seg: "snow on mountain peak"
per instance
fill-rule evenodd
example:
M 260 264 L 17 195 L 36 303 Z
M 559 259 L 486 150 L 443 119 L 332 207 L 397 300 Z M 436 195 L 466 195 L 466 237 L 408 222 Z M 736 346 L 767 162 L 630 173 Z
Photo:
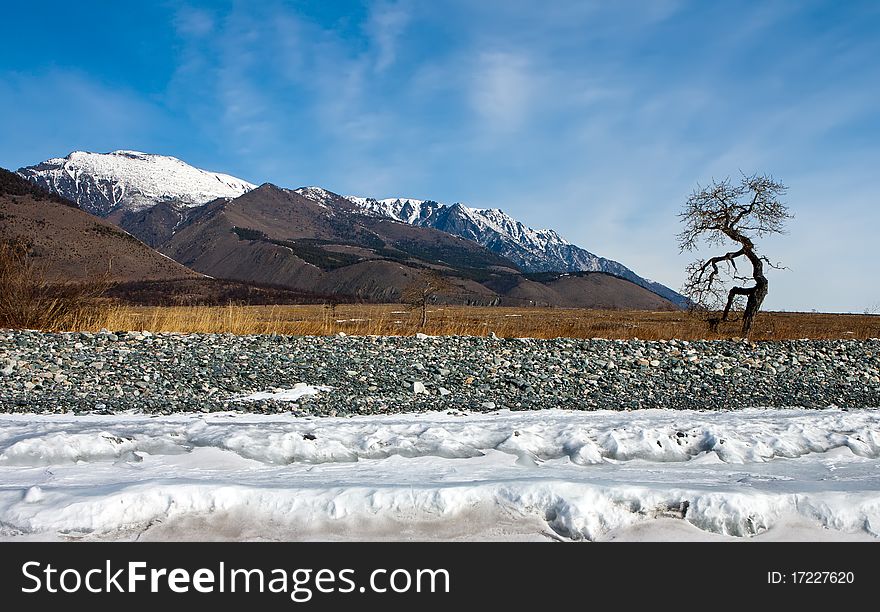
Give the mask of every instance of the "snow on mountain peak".
M 413 225 L 420 225 L 419 220 L 429 216 L 433 206 L 443 206 L 431 201 L 411 198 L 394 198 L 376 199 L 367 197 L 351 196 L 343 196 L 354 204 L 364 214 L 389 218 Z
M 448 205 L 429 200 L 406 198 L 392 198 L 378 199 L 354 196 L 344 196 L 363 213 L 392 219 L 413 225 L 433 228 L 474 241 L 515 263 L 525 272 L 566 272 L 595 271 L 609 273 L 629 280 L 681 305 L 686 304 L 686 299 L 674 291 L 655 282 L 646 280 L 619 262 L 600 257 L 564 239 L 553 229 L 533 229 L 510 216 L 498 208 L 473 208 L 461 203 Z
M 77 150 L 62 158 L 53 158 L 36 165 L 19 169 L 18 174 L 43 188 L 74 201 L 82 209 L 99 216 L 107 216 L 116 211 L 135 211 L 148 209 L 162 202 L 172 202 L 193 208 L 219 198 L 232 199 L 254 189 L 256 185 L 230 175 L 202 170 L 173 157 L 128 150 L 119 150 L 103 154 Z M 525 272 L 560 272 L 601 271 L 625 278 L 679 304 L 686 304 L 685 298 L 668 288 L 639 276 L 618 262 L 600 257 L 565 240 L 552 229 L 534 229 L 513 218 L 498 208 L 473 208 L 461 203 L 446 205 L 433 200 L 395 197 L 382 199 L 354 196 L 340 196 L 316 185 L 298 188 L 295 192 L 325 208 L 332 214 L 342 202 L 345 209 L 421 227 L 430 227 L 477 243 L 513 262 Z M 343 204 L 343 200 L 351 202 L 353 207 Z
M 330 192 L 323 188 L 316 186 L 306 186 L 294 190 L 294 192 L 316 203 L 325 208 L 338 196 Z
M 173 157 L 128 150 L 119 150 L 108 153 L 95 153 L 84 151 L 75 151 L 63 158 L 54 158 L 33 166 L 23 168 L 18 171 L 20 175 L 37 184 L 76 202 L 80 207 L 94 214 L 104 216 L 118 209 L 139 210 L 151 207 L 162 201 L 176 201 L 188 206 L 197 206 L 221 197 L 237 197 L 254 188 L 253 184 L 229 175 L 202 170 Z
M 454 211 L 473 225 L 472 232 L 475 236 L 466 236 L 479 242 L 487 242 L 500 236 L 519 243 L 529 249 L 546 250 L 551 244 L 570 245 L 554 231 L 549 229 L 535 230 L 526 226 L 497 208 L 484 209 L 471 207 L 459 202 L 449 205 L 442 204 L 434 201 L 409 198 L 395 198 L 377 199 L 352 196 L 345 197 L 364 212 L 390 218 L 414 225 L 433 225 L 430 220 L 438 211 L 449 210 Z M 492 234 L 482 241 L 479 236 Z

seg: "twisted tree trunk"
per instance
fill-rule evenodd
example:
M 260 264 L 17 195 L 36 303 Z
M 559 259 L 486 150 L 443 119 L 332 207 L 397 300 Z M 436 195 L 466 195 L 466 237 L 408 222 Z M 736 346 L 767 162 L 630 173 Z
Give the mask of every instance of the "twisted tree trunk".
M 719 323 L 727 320 L 737 298 L 742 295 L 746 300 L 742 321 L 742 336 L 747 337 L 751 334 L 755 318 L 768 294 L 768 280 L 764 273 L 764 264 L 776 268 L 767 258 L 756 253 L 752 237 L 785 233 L 785 222 L 792 217 L 786 205 L 777 198 L 787 190 L 785 186 L 771 177 L 755 175 L 743 176 L 737 185 L 729 179 L 712 181 L 711 185 L 697 188 L 687 200 L 684 211 L 679 215 L 685 222 L 684 230 L 678 236 L 681 250 L 693 251 L 703 239 L 711 246 L 721 245 L 731 240 L 739 247 L 723 255 L 696 261 L 689 266 L 684 291 L 694 303 L 708 310 L 715 311 L 727 296 L 721 316 L 709 318 L 710 330 L 715 332 Z M 737 262 L 746 259 L 751 265 L 751 274 L 737 269 Z M 727 279 L 746 284 L 725 290 Z
M 742 245 L 741 253 L 749 260 L 752 267 L 752 275 L 755 285 L 751 287 L 732 287 L 728 295 L 728 299 L 722 317 L 722 321 L 726 321 L 736 296 L 741 295 L 748 296 L 742 320 L 742 335 L 746 338 L 750 336 L 755 317 L 768 293 L 768 281 L 764 274 L 763 260 L 754 252 L 754 245 L 752 240 L 735 229 L 725 228 L 724 233 L 729 237 Z

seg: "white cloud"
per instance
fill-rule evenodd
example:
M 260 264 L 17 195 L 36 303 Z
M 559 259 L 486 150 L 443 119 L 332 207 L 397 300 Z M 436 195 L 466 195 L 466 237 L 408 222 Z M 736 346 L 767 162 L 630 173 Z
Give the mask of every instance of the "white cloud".
M 470 90 L 470 100 L 473 107 L 488 127 L 501 132 L 507 132 L 515 130 L 524 124 L 529 117 L 535 91 L 539 86 L 531 70 L 529 61 L 522 55 L 509 52 L 488 52 L 480 54 L 471 77 Z
M 375 47 L 374 71 L 382 72 L 395 62 L 399 37 L 401 36 L 410 20 L 410 13 L 407 7 L 400 3 L 382 3 L 372 6 L 366 27 L 368 34 L 372 40 Z
M 832 139 L 864 119 L 876 119 L 876 72 L 863 48 L 821 38 L 801 47 L 786 46 L 792 6 L 756 11 L 691 5 L 685 12 L 677 1 L 639 6 L 590 3 L 463 2 L 444 5 L 381 2 L 370 5 L 363 23 L 347 24 L 345 33 L 281 5 L 237 6 L 232 13 L 212 21 L 191 17 L 179 26 L 190 67 L 175 86 L 180 100 L 212 99 L 196 120 L 219 144 L 245 154 L 253 177 L 282 180 L 265 174 L 274 171 L 306 183 L 324 182 L 327 188 L 373 195 L 408 193 L 484 207 L 500 206 L 533 225 L 554 227 L 572 241 L 673 287 L 680 286 L 688 256 L 680 256 L 675 245 L 676 213 L 695 183 L 743 171 L 773 172 L 791 185 L 794 211 L 821 209 L 820 189 L 801 189 L 814 174 L 817 185 L 828 179 L 828 167 L 843 167 L 843 177 L 863 176 L 833 202 L 841 214 L 876 220 L 876 212 L 851 205 L 877 193 L 867 172 L 854 172 L 854 165 L 869 167 L 878 159 L 863 142 L 861 149 L 842 147 Z M 868 262 L 853 244 L 871 240 L 868 222 L 838 228 L 848 236 L 835 253 L 819 258 L 801 242 L 825 226 L 822 215 L 798 217 L 792 236 L 767 246 L 793 270 L 778 273 L 769 299 L 774 307 L 846 304 L 848 299 L 819 295 L 810 288 L 810 276 L 832 276 L 855 303 L 863 300 L 857 277 L 872 274 Z M 695 29 L 703 18 L 719 24 L 730 14 L 742 16 L 711 35 Z M 859 80 L 835 70 L 835 65 L 847 67 Z M 749 67 L 748 53 L 762 59 Z M 847 272 L 836 271 L 846 258 Z
M 214 16 L 207 10 L 185 6 L 177 11 L 173 21 L 175 28 L 179 34 L 185 37 L 190 37 L 201 38 L 207 36 L 213 32 L 215 25 Z

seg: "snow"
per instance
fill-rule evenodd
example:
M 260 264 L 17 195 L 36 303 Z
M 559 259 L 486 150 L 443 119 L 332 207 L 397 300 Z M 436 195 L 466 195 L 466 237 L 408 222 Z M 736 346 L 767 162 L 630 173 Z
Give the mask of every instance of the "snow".
M 327 208 L 329 203 L 336 197 L 334 194 L 320 187 L 314 186 L 309 186 L 295 189 L 294 192 L 318 204 L 323 208 Z
M 0 536 L 5 539 L 170 539 L 590 539 L 876 539 L 880 534 L 880 413 L 876 410 L 767 410 L 725 412 L 647 410 L 634 412 L 575 412 L 556 410 L 465 415 L 437 413 L 317 419 L 235 413 L 146 416 L 0 415 Z
M 390 198 L 378 200 L 370 198 L 351 196 L 344 197 L 354 204 L 365 214 L 384 217 L 412 225 L 423 225 L 435 210 L 446 208 L 444 205 L 431 201 L 410 198 Z
M 229 175 L 201 170 L 173 157 L 126 150 L 103 154 L 76 151 L 63 158 L 54 158 L 33 166 L 22 168 L 17 172 L 29 180 L 76 202 L 82 209 L 100 216 L 106 216 L 119 209 L 130 211 L 145 210 L 161 202 L 172 202 L 186 206 L 199 206 L 218 198 L 232 199 L 254 189 L 256 185 Z M 602 271 L 623 276 L 663 296 L 680 301 L 680 296 L 663 286 L 643 279 L 617 262 L 601 258 L 568 242 L 551 229 L 532 229 L 497 208 L 487 209 L 473 208 L 457 202 L 450 206 L 435 201 L 401 197 L 378 199 L 355 196 L 344 196 L 363 213 L 413 225 L 434 227 L 447 210 L 455 211 L 453 217 L 462 227 L 453 231 L 458 237 L 474 241 L 510 259 L 527 271 Z M 294 191 L 335 214 L 333 204 L 341 197 L 321 187 L 307 186 Z
M 27 178 L 77 202 L 81 207 L 92 212 L 106 213 L 117 208 L 136 210 L 148 208 L 162 201 L 174 201 L 190 206 L 198 206 L 218 198 L 235 198 L 257 186 L 227 174 L 211 172 L 194 167 L 174 157 L 143 153 L 136 151 L 120 150 L 104 154 L 80 151 L 71 152 L 67 157 L 50 159 L 38 165 L 20 169 L 19 173 Z
M 434 201 L 409 198 L 394 198 L 378 199 L 355 196 L 344 196 L 364 214 L 387 218 L 412 225 L 435 228 L 452 233 L 460 238 L 471 240 L 511 260 L 526 271 L 601 271 L 626 278 L 672 301 L 685 305 L 687 301 L 675 292 L 655 282 L 645 280 L 618 262 L 600 257 L 569 242 L 552 229 L 532 229 L 497 208 L 485 209 L 475 208 L 459 203 L 448 205 Z
M 364 213 L 388 218 L 413 225 L 430 226 L 434 214 L 449 208 L 454 209 L 472 224 L 473 234 L 466 236 L 485 246 L 501 238 L 542 259 L 551 258 L 559 267 L 559 260 L 567 261 L 566 265 L 576 265 L 578 269 L 591 270 L 598 269 L 599 260 L 596 256 L 575 247 L 551 229 L 536 230 L 526 226 L 497 208 L 489 209 L 472 208 L 461 203 L 448 205 L 429 200 L 422 200 L 410 198 L 394 198 L 378 199 L 355 196 L 344 196 Z
M 298 383 L 291 389 L 278 389 L 266 392 L 257 392 L 245 395 L 233 397 L 228 401 L 259 401 L 264 400 L 287 401 L 296 401 L 306 396 L 316 395 L 321 392 L 330 391 L 332 388 L 325 386 L 313 386 L 302 383 Z

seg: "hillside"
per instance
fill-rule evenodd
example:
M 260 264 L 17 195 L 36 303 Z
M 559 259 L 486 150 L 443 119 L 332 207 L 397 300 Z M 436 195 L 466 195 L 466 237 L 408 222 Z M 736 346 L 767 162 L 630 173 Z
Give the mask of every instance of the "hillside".
M 84 280 L 109 271 L 112 280 L 122 281 L 162 280 L 196 278 L 200 275 L 158 253 L 107 221 L 95 217 L 79 209 L 74 203 L 40 189 L 14 173 L 0 169 L 0 240 L 23 240 L 30 245 L 32 255 L 50 278 L 57 281 Z

